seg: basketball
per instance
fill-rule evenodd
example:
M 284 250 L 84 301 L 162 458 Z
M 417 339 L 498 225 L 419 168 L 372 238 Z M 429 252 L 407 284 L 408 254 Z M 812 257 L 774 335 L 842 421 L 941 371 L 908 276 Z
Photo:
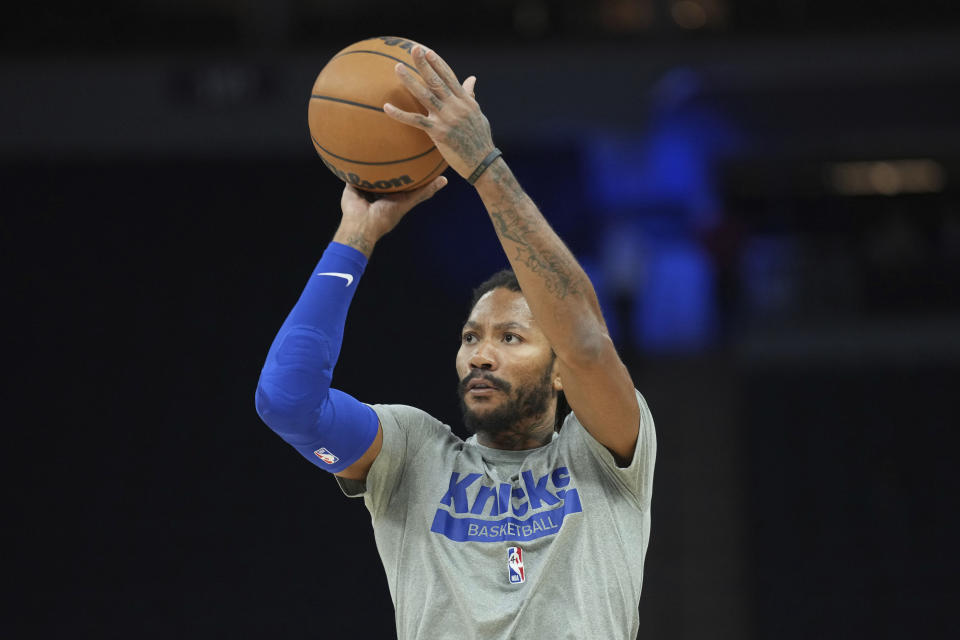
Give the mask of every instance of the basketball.
M 426 114 L 425 110 L 397 78 L 394 68 L 399 61 L 417 73 L 411 51 L 416 43 L 410 39 L 383 36 L 357 42 L 338 52 L 321 71 L 314 84 L 308 108 L 308 123 L 313 145 L 326 166 L 343 181 L 368 192 L 387 193 L 419 188 L 443 172 L 447 164 L 427 134 L 420 130 L 394 120 L 383 112 L 383 103 L 388 102 L 405 111 Z

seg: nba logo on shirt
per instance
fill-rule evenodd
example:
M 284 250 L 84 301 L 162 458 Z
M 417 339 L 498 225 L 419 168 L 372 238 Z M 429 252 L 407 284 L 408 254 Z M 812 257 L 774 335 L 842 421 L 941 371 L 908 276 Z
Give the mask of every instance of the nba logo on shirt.
M 321 448 L 313 452 L 313 453 L 325 463 L 328 464 L 334 464 L 340 459 L 331 452 L 325 448 Z
M 522 555 L 522 549 L 519 547 L 508 547 L 508 570 L 509 582 L 513 584 L 524 583 L 525 577 Z

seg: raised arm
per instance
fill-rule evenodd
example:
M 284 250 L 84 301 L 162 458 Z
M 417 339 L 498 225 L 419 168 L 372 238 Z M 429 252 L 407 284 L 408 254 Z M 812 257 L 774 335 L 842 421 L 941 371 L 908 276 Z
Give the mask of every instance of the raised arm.
M 518 183 L 502 157 L 491 158 L 495 149 L 488 122 L 472 94 L 476 79 L 472 76 L 461 85 L 450 68 L 439 56 L 418 46 L 413 52 L 419 78 L 399 64 L 396 73 L 428 112 L 426 116 L 402 111 L 388 104 L 384 112 L 400 121 L 424 130 L 434 141 L 446 160 L 461 176 L 471 181 L 480 195 L 533 314 L 556 353 L 562 385 L 570 405 L 585 428 L 623 463 L 632 457 L 639 430 L 640 411 L 629 373 L 617 354 L 606 327 L 592 284 L 574 257 Z
M 415 205 L 430 197 L 446 183 L 446 178 L 440 177 L 416 191 L 386 196 L 370 204 L 351 186 L 346 186 L 341 201 L 343 216 L 336 235 L 313 272 L 302 294 L 279 331 L 268 353 L 256 390 L 256 408 L 263 421 L 287 442 L 314 464 L 339 476 L 362 480 L 381 450 L 382 432 L 378 418 L 371 408 L 345 393 L 329 388 L 339 354 L 348 308 L 367 262 L 376 243 Z

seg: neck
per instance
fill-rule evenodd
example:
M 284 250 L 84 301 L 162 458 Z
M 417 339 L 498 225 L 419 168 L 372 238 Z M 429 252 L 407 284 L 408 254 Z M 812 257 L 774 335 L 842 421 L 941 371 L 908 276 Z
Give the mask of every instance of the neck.
M 551 441 L 554 431 L 554 417 L 551 411 L 550 415 L 541 416 L 529 421 L 516 424 L 505 430 L 492 434 L 485 432 L 477 432 L 477 440 L 479 444 L 492 448 L 510 450 L 521 450 L 537 448 L 546 445 Z

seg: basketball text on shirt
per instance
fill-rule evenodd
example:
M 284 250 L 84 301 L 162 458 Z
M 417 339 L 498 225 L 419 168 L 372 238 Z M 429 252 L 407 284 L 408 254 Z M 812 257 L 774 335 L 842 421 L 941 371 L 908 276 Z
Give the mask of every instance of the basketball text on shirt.
M 567 467 L 561 466 L 536 479 L 529 469 L 521 472 L 518 484 L 500 483 L 494 487 L 477 482 L 483 474 L 451 472 L 447 491 L 441 499 L 430 530 L 458 542 L 470 541 L 485 542 L 520 541 L 531 540 L 556 533 L 567 515 L 582 512 L 582 507 L 577 489 L 572 486 L 572 478 Z

